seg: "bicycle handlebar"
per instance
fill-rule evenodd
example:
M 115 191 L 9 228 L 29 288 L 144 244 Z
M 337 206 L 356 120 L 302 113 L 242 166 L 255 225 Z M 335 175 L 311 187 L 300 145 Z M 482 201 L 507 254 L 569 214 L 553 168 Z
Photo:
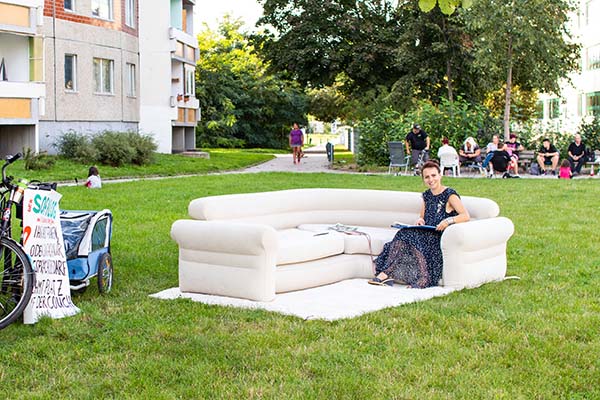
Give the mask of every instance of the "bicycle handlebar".
M 1 170 L 2 176 L 2 184 L 7 185 L 5 186 L 10 187 L 10 180 L 7 179 L 5 169 L 6 171 L 7 166 L 13 163 L 22 157 L 22 153 L 19 152 L 15 154 L 16 155 L 6 157 L 6 160 Z
M 7 165 L 11 164 L 19 159 L 23 156 L 22 153 L 19 152 L 12 156 L 7 156 L 6 161 L 6 165 Z

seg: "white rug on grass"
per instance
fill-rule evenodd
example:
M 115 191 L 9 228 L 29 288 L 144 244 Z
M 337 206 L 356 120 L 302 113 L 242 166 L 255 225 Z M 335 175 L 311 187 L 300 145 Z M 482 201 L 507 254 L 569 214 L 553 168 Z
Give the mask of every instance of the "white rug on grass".
M 299 317 L 305 319 L 314 319 L 333 320 L 356 317 L 362 314 L 400 305 L 446 295 L 456 290 L 452 288 L 438 287 L 433 287 L 422 289 L 412 289 L 406 286 L 382 287 L 367 284 L 366 279 L 351 279 L 324 286 L 286 293 L 278 294 L 272 302 L 261 302 L 221 296 L 190 293 L 181 293 L 179 288 L 173 288 L 162 291 L 150 296 L 161 299 L 170 299 L 185 298 L 206 304 L 238 307 L 242 308 L 261 309 Z

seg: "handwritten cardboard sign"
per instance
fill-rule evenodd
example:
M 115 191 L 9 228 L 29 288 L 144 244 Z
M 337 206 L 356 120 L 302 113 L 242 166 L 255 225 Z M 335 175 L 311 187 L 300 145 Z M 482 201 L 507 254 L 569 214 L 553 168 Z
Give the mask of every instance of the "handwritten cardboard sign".
M 33 324 L 42 316 L 48 316 L 52 318 L 60 318 L 76 314 L 80 311 L 73 303 L 71 297 L 67 264 L 60 221 L 59 201 L 62 195 L 55 191 L 28 189 L 24 192 L 23 209 L 23 242 L 25 251 L 30 257 L 36 278 L 33 294 L 29 303 L 24 312 L 24 323 Z

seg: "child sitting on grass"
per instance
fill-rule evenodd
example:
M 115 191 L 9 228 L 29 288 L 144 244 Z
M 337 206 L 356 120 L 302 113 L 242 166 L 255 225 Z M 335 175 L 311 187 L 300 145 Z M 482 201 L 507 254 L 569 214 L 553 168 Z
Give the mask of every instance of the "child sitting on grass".
M 92 165 L 89 169 L 88 177 L 84 185 L 85 186 L 89 188 L 100 188 L 102 187 L 101 180 L 97 167 L 93 166 Z

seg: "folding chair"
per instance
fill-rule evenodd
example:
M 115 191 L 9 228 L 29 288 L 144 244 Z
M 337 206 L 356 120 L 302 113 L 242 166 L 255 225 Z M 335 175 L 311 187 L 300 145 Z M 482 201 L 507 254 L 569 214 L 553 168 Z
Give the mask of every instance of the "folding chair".
M 393 142 L 388 142 L 388 146 L 390 157 L 390 162 L 388 170 L 388 174 L 391 174 L 392 168 L 405 168 L 405 174 L 409 173 L 408 172 L 408 168 L 410 165 L 410 156 L 405 154 L 404 142 L 395 141 Z M 394 175 L 399 175 L 400 171 Z

